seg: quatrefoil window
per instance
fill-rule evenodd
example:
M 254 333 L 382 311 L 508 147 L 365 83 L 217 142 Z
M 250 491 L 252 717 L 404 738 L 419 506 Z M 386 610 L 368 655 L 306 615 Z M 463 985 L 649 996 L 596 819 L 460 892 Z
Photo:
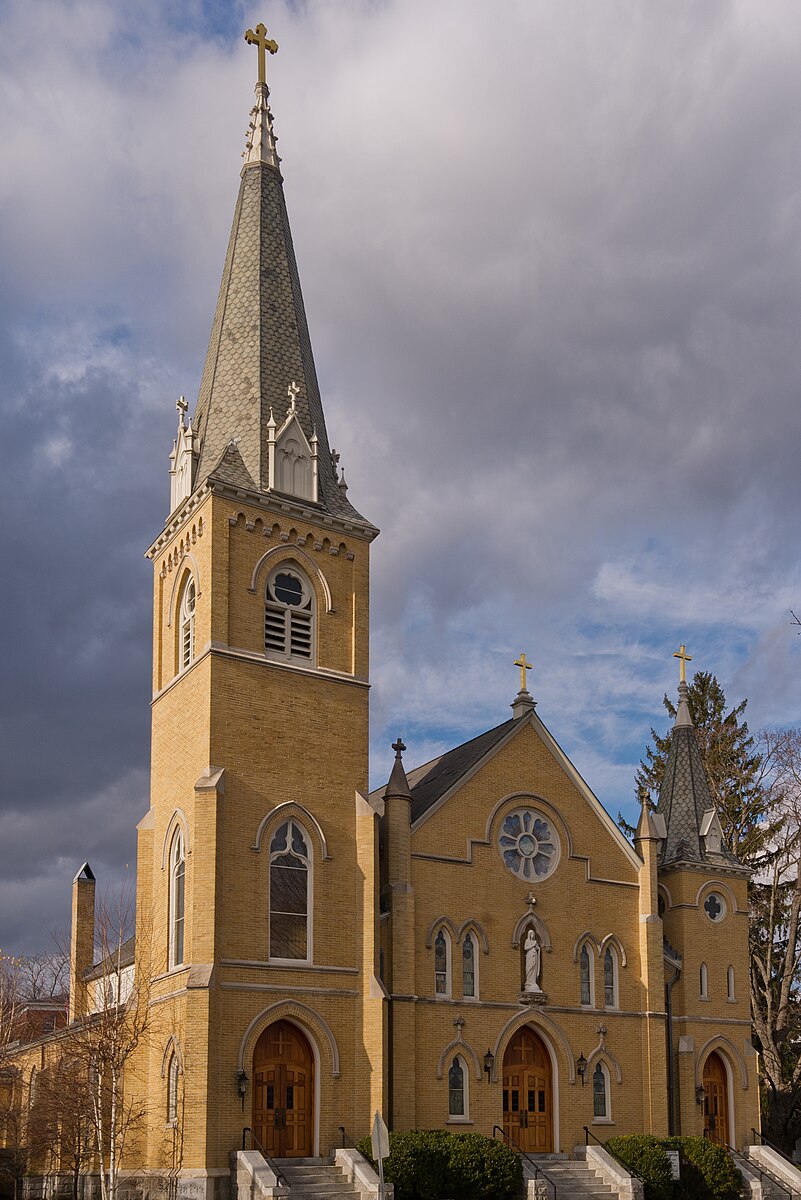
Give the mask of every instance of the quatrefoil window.
M 498 842 L 499 851 L 507 868 L 517 876 L 527 881 L 544 880 L 556 869 L 560 855 L 560 841 L 549 818 L 535 809 L 521 808 L 511 812 L 504 818 Z
M 726 903 L 722 896 L 714 892 L 710 892 L 707 896 L 704 901 L 703 907 L 705 912 L 711 921 L 716 922 L 720 922 L 726 914 Z

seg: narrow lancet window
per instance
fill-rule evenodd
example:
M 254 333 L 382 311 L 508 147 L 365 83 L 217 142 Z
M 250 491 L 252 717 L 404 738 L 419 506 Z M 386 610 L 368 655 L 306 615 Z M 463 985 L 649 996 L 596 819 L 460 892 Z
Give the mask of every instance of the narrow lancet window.
M 306 833 L 297 822 L 291 820 L 281 824 L 273 836 L 270 847 L 270 939 L 269 954 L 271 959 L 308 960 L 310 956 L 309 918 L 310 906 L 310 857 Z
M 592 995 L 592 974 L 590 953 L 585 942 L 581 949 L 579 958 L 580 974 L 580 1002 L 582 1006 L 591 1006 L 593 1002 Z
M 450 1117 L 466 1117 L 465 1088 L 465 1072 L 460 1059 L 457 1055 L 453 1060 L 448 1073 L 449 1102 L 448 1113 Z
M 190 575 L 187 579 L 183 592 L 180 610 L 180 645 L 181 667 L 186 668 L 194 660 L 195 642 L 195 613 L 196 591 L 194 578 Z
M 443 929 L 439 929 L 434 942 L 435 962 L 435 995 L 450 996 L 449 976 L 450 956 L 450 950 L 447 937 Z
M 463 996 L 468 997 L 476 997 L 475 948 L 475 942 L 472 934 L 467 934 L 463 942 L 462 954 L 463 964 Z
M 170 859 L 169 933 L 169 967 L 172 968 L 183 964 L 184 960 L 185 871 L 185 857 L 184 842 L 182 830 L 177 828 L 171 844 Z

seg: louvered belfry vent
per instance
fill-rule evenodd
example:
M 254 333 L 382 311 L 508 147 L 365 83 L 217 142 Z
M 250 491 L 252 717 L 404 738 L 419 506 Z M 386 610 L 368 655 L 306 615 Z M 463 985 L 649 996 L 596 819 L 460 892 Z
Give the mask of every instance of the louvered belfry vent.
M 304 575 L 293 568 L 280 566 L 268 580 L 265 608 L 265 649 L 268 654 L 293 659 L 312 660 L 314 652 L 314 618 L 313 591 Z

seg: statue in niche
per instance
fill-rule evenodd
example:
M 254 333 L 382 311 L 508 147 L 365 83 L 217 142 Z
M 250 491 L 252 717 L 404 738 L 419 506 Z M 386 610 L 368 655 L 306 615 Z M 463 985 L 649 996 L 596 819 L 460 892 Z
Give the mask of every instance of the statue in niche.
M 529 928 L 523 945 L 524 953 L 524 991 L 536 993 L 541 991 L 539 984 L 539 978 L 541 966 L 541 948 L 533 928 Z

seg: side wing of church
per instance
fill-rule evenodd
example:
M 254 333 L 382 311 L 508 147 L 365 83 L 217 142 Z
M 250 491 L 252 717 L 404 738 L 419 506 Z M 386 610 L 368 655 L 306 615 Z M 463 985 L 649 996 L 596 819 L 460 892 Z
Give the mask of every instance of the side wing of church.
M 153 1020 L 130 1071 L 129 1087 L 146 1101 L 148 1119 L 125 1151 L 129 1171 L 168 1172 L 193 1196 L 227 1197 L 230 1153 L 242 1145 L 243 1129 L 274 1158 L 312 1157 L 368 1132 L 376 1110 L 396 1129 L 440 1127 L 504 1133 L 532 1154 L 573 1150 L 585 1133 L 710 1133 L 741 1147 L 758 1121 L 758 1087 L 749 1009 L 746 871 L 723 847 L 682 690 L 669 767 L 656 811 L 644 802 L 634 846 L 628 842 L 546 728 L 524 683 L 507 720 L 431 762 L 406 771 L 400 740 L 388 785 L 368 794 L 369 554 L 377 529 L 354 508 L 328 437 L 290 232 L 266 83 L 258 83 L 240 186 L 197 406 L 190 419 L 183 399 L 171 461 L 171 512 L 148 552 L 154 572 L 151 808 L 139 825 L 136 942 L 124 968 L 150 971 Z M 74 881 L 71 1021 L 78 1026 L 97 1006 L 93 876 L 86 866 Z M 62 1044 L 45 1038 L 30 1050 L 45 1065 Z

